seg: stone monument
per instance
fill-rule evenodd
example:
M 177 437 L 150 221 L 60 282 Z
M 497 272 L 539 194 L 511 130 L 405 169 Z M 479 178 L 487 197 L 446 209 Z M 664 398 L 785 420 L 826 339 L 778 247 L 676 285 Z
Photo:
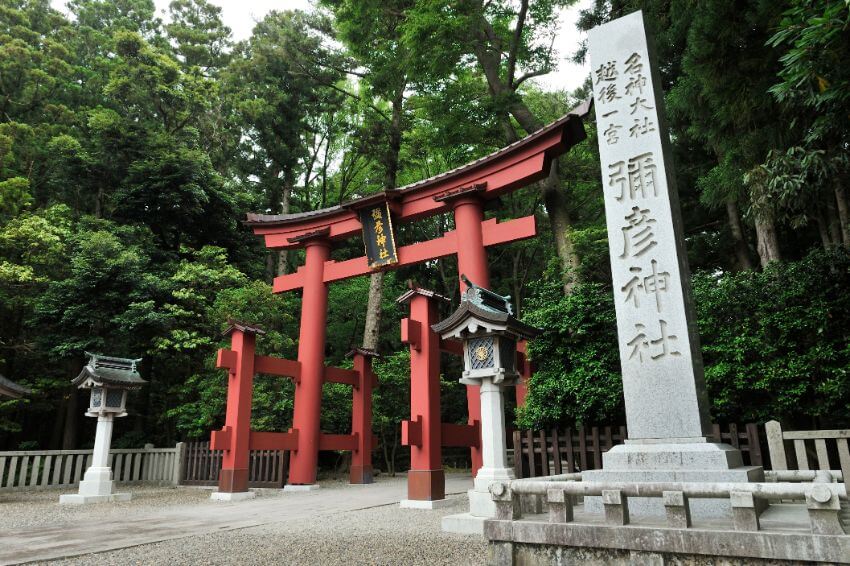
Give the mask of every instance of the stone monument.
M 516 344 L 518 340 L 530 339 L 540 332 L 514 318 L 509 298 L 477 286 L 461 275 L 468 287 L 461 297 L 461 305 L 453 314 L 431 328 L 443 339 L 462 339 L 465 369 L 459 382 L 469 385 L 480 385 L 481 417 L 481 447 L 483 464 L 474 480 L 474 487 L 468 491 L 470 513 L 444 517 L 442 527 L 443 531 L 482 534 L 484 519 L 495 517 L 496 507 L 488 490 L 493 482 L 507 482 L 515 478 L 513 470 L 508 466 L 504 409 L 504 387 L 515 384 L 519 378 L 516 361 Z
M 728 445 L 709 442 L 710 424 L 698 334 L 690 288 L 690 278 L 680 210 L 663 111 L 663 95 L 642 13 L 638 11 L 590 30 L 588 38 L 611 263 L 628 434 L 628 441 L 603 455 L 603 469 L 583 473 L 583 481 L 706 481 L 743 482 L 764 480 L 762 467 L 743 467 L 741 452 Z M 704 500 L 693 504 L 694 515 L 721 516 L 730 513 L 728 501 Z M 633 513 L 664 514 L 658 501 L 636 499 L 631 501 Z M 601 506 L 597 498 L 587 498 L 587 506 Z

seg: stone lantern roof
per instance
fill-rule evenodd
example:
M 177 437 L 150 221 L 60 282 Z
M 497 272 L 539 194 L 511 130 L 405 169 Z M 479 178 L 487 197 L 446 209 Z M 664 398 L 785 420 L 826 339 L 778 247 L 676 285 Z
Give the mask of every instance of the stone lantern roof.
M 139 389 L 146 381 L 142 379 L 137 369 L 137 365 L 142 359 L 132 359 L 104 356 L 85 352 L 89 357 L 89 361 L 78 376 L 71 383 L 82 388 L 101 387 L 105 386 L 115 388 L 132 390 Z
M 0 375 L 0 395 L 4 395 L 16 399 L 20 398 L 24 395 L 31 394 L 32 390 L 16 383 Z
M 469 286 L 461 298 L 461 303 L 457 310 L 444 320 L 432 326 L 432 330 L 445 338 L 449 337 L 462 338 L 464 334 L 476 332 L 480 330 L 510 334 L 519 339 L 530 339 L 540 334 L 541 330 L 521 322 L 514 317 L 510 297 L 500 295 L 477 285 L 468 280 L 464 275 L 460 277 Z

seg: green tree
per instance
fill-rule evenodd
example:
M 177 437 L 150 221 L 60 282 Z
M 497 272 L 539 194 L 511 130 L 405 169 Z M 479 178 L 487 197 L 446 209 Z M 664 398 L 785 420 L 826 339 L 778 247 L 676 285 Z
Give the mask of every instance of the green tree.
M 551 72 L 555 66 L 556 55 L 553 46 L 559 10 L 572 4 L 572 0 L 553 0 L 542 2 L 485 2 L 481 0 L 469 0 L 461 3 L 444 1 L 418 3 L 410 11 L 403 28 L 403 38 L 415 61 L 417 72 L 424 76 L 445 79 L 456 73 L 457 67 L 467 65 L 471 58 L 485 78 L 507 143 L 512 143 L 520 137 L 513 125 L 512 118 L 527 135 L 541 129 L 545 122 L 530 109 L 523 96 L 521 87 L 530 79 Z M 555 246 L 564 274 L 564 292 L 569 293 L 575 281 L 575 274 L 579 261 L 571 235 L 574 222 L 570 196 L 560 182 L 558 161 L 553 161 L 547 179 L 539 184 Z
M 783 106 L 790 107 L 797 122 L 802 126 L 799 139 L 791 141 L 796 145 L 787 150 L 786 155 L 792 158 L 802 170 L 796 175 L 799 183 L 817 182 L 815 186 L 821 210 L 816 217 L 821 238 L 825 245 L 840 244 L 850 248 L 850 215 L 846 187 L 850 174 L 850 166 L 846 150 L 850 133 L 847 117 L 850 112 L 850 73 L 842 63 L 850 54 L 850 41 L 847 36 L 850 25 L 850 7 L 846 2 L 821 0 L 817 2 L 790 2 L 791 8 L 784 13 L 777 32 L 769 40 L 769 45 L 785 51 L 780 58 L 779 82 L 771 87 L 770 91 Z M 819 174 L 824 161 L 830 169 L 829 174 L 825 176 Z M 768 160 L 765 164 L 768 169 L 773 169 Z

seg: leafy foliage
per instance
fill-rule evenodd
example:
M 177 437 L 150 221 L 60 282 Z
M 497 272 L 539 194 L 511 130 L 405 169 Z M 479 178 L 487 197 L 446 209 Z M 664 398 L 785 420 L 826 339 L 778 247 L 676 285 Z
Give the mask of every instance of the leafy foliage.
M 556 34 L 560 11 L 572 1 L 322 0 L 316 10 L 270 12 L 242 42 L 235 42 L 212 0 L 173 0 L 161 19 L 152 0 L 70 0 L 68 17 L 52 9 L 49 0 L 8 0 L 0 4 L 0 372 L 36 390 L 31 399 L 0 402 L 0 445 L 71 449 L 84 444 L 81 398 L 69 385 L 87 350 L 144 358 L 141 368 L 148 385 L 130 401 L 131 416 L 116 424 L 116 446 L 204 437 L 223 421 L 226 375 L 214 366 L 216 349 L 229 345 L 220 334 L 230 317 L 259 324 L 268 331 L 258 342 L 259 353 L 295 358 L 300 303 L 297 293 L 271 294 L 271 279 L 303 263 L 303 251 L 269 251 L 240 223 L 246 212 L 310 212 L 384 189 L 417 182 L 485 155 L 563 115 L 590 93 L 544 92 L 533 80 L 558 65 Z M 679 189 L 699 311 L 706 370 L 716 419 L 745 420 L 773 417 L 839 426 L 847 425 L 846 247 L 850 245 L 848 133 L 850 110 L 848 7 L 841 0 L 723 1 L 595 0 L 578 23 L 585 29 L 641 7 L 655 32 L 659 66 L 667 98 Z M 623 418 L 595 124 L 587 123 L 588 140 L 558 159 L 558 174 L 545 191 L 532 187 L 505 196 L 487 218 L 537 217 L 540 237 L 488 250 L 492 287 L 512 296 L 521 315 L 547 332 L 530 347 L 538 366 L 528 406 L 517 414 L 525 427 L 577 422 L 616 423 Z M 409 358 L 397 332 L 404 309 L 395 302 L 407 279 L 456 299 L 456 259 L 447 257 L 385 275 L 377 345 L 386 357 L 376 361 L 375 422 L 387 470 L 404 465 L 397 424 L 408 415 Z M 364 334 L 369 283 L 363 277 L 330 285 L 326 365 L 345 366 L 345 354 Z M 291 425 L 293 385 L 283 378 L 256 376 L 252 427 L 258 430 L 286 430 Z M 350 426 L 350 388 L 328 384 L 323 398 L 325 431 L 345 434 Z M 466 389 L 457 383 L 458 360 L 444 357 L 443 421 L 465 421 Z M 408 244 L 440 236 L 454 227 L 450 213 L 398 226 L 400 243 Z M 787 260 L 755 273 L 749 258 L 754 231 L 761 255 L 770 229 Z M 332 258 L 342 261 L 363 255 L 359 240 L 336 242 Z M 564 253 L 575 256 L 569 276 L 580 283 L 566 296 L 560 280 Z
M 845 291 L 850 281 L 850 253 L 844 250 L 816 251 L 799 261 L 772 264 L 762 272 L 720 273 L 699 273 L 692 277 L 706 378 L 713 419 L 725 422 L 762 422 L 772 419 L 807 427 L 827 428 L 844 424 L 850 403 L 850 298 Z M 624 422 L 614 309 L 610 291 L 597 284 L 580 284 L 570 297 L 559 296 L 551 281 L 540 286 L 526 311 L 525 322 L 544 328 L 544 334 L 530 345 L 530 353 L 538 368 L 533 377 L 526 407 L 518 412 L 517 423 L 520 427 L 535 428 L 559 425 L 615 423 Z

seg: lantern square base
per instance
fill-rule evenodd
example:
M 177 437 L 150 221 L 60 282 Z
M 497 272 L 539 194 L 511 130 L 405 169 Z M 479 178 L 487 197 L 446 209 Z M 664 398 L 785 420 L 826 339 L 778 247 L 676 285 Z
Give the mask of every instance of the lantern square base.
M 241 501 L 255 498 L 257 493 L 250 491 L 246 491 L 242 492 L 213 492 L 209 498 L 216 501 L 223 501 L 230 502 Z
M 60 496 L 60 504 L 75 505 L 80 505 L 97 503 L 116 502 L 123 502 L 132 500 L 132 493 L 115 493 L 117 494 L 99 495 L 65 494 Z

